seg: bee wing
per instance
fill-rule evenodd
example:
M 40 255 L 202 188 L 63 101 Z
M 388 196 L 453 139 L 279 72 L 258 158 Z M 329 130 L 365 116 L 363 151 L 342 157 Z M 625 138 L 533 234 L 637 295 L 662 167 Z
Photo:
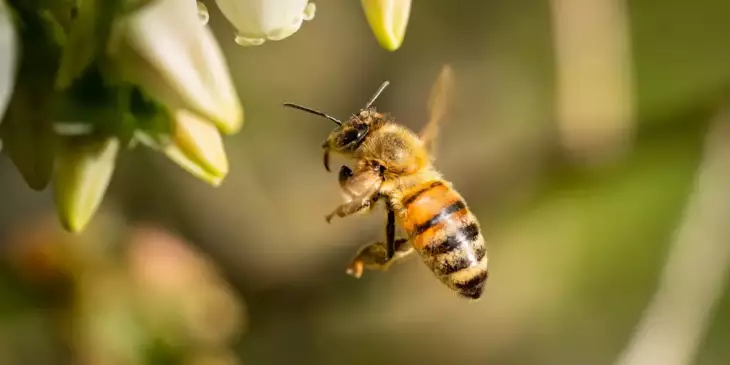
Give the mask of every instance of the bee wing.
M 453 69 L 448 65 L 444 65 L 431 90 L 427 104 L 429 118 L 428 122 L 419 133 L 419 137 L 428 151 L 433 154 L 434 152 L 434 142 L 438 132 L 439 123 L 443 120 L 451 102 L 454 84 Z

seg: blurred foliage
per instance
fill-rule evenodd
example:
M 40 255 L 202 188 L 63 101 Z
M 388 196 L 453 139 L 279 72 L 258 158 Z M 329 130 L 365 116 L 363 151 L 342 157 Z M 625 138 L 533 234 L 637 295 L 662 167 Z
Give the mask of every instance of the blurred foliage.
M 3 297 L 23 298 L 20 302 L 5 302 L 3 315 L 29 334 L 48 343 L 59 343 L 66 351 L 50 356 L 42 351 L 26 351 L 22 339 L 0 330 L 9 347 L 5 355 L 12 359 L 12 363 L 149 364 L 166 363 L 206 364 L 214 360 L 221 364 L 238 364 L 229 347 L 230 341 L 243 327 L 243 304 L 216 271 L 211 262 L 174 235 L 150 225 L 130 227 L 116 217 L 106 216 L 91 230 L 80 236 L 72 236 L 60 230 L 53 220 L 46 218 L 18 230 L 9 241 L 11 245 L 3 253 L 6 266 L 13 269 L 13 276 L 7 276 Z
M 242 122 L 242 112 L 234 90 L 226 90 L 228 71 L 222 60 L 209 60 L 217 55 L 218 47 L 198 20 L 197 9 L 192 2 L 183 7 L 166 0 L 62 1 L 8 0 L 9 14 L 0 21 L 13 23 L 19 41 L 17 47 L 4 47 L 3 53 L 19 59 L 12 97 L 0 126 L 0 132 L 7 154 L 30 188 L 43 191 L 55 176 L 54 187 L 60 219 L 66 229 L 75 232 L 83 230 L 94 214 L 104 196 L 116 164 L 117 144 L 126 149 L 140 142 L 169 154 L 179 150 L 172 159 L 187 168 L 196 165 L 200 177 L 216 185 L 227 174 L 227 163 L 217 130 L 204 136 L 180 139 L 189 125 L 210 122 L 226 133 L 236 132 Z M 184 100 L 192 93 L 184 89 L 211 86 L 195 78 L 213 78 L 215 90 L 202 90 L 210 100 Z M 168 58 L 191 57 L 208 60 L 180 67 Z M 169 51 L 161 56 L 148 48 L 151 39 Z M 203 114 L 193 121 L 179 116 L 182 112 Z M 162 10 L 180 9 L 177 15 Z M 114 150 L 100 147 L 114 145 Z M 172 49 L 164 44 L 177 44 Z M 210 151 L 217 155 L 210 160 Z

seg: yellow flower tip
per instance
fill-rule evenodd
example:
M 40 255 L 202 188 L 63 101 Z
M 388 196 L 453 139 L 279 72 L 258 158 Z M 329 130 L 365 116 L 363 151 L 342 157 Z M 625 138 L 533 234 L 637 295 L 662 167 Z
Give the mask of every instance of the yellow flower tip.
M 405 35 L 410 14 L 411 4 L 411 0 L 361 0 L 362 5 L 368 22 L 380 46 L 389 51 L 396 51 L 402 45 Z
M 105 140 L 86 143 L 79 141 L 71 141 L 61 152 L 58 157 L 58 163 L 54 183 L 54 187 L 57 209 L 62 226 L 69 232 L 77 233 L 83 230 L 93 217 L 103 199 L 115 167 L 116 159 L 119 148 L 119 140 L 115 138 L 109 138 Z
M 194 162 L 189 158 L 176 146 L 170 146 L 164 151 L 168 158 L 169 158 L 190 174 L 214 187 L 219 187 L 222 183 L 226 175 L 218 175 L 212 174 L 208 171 L 204 170 L 200 165 Z
M 228 110 L 221 113 L 221 117 L 213 121 L 215 125 L 219 130 L 222 133 L 226 135 L 230 135 L 238 133 L 244 124 L 244 109 L 239 100 L 237 99 L 233 99 L 228 102 L 229 106 Z M 233 94 L 237 97 L 237 94 Z
M 305 9 L 303 15 L 303 20 L 305 21 L 309 21 L 313 20 L 316 14 L 316 4 L 314 3 L 308 3 L 305 7 Z
M 183 110 L 175 111 L 176 129 L 173 143 L 165 149 L 165 154 L 175 162 L 190 173 L 214 186 L 219 186 L 229 171 L 229 164 L 221 136 L 217 128 L 193 113 Z
M 83 220 L 65 219 L 61 214 L 60 218 L 60 222 L 63 229 L 70 233 L 75 233 L 73 234 L 81 233 L 88 223 L 90 219 Z

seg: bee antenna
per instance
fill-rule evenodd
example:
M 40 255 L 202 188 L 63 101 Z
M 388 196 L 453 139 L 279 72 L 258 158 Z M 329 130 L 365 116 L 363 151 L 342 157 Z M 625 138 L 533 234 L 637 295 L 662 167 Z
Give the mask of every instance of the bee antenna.
M 342 123 L 340 120 L 320 111 L 295 104 L 291 103 L 286 103 L 282 105 L 286 106 L 284 107 L 289 107 L 307 112 L 313 114 L 324 117 L 332 121 L 338 125 L 341 125 Z
M 365 110 L 366 109 L 370 108 L 375 101 L 389 84 L 389 81 L 384 81 L 365 106 Z

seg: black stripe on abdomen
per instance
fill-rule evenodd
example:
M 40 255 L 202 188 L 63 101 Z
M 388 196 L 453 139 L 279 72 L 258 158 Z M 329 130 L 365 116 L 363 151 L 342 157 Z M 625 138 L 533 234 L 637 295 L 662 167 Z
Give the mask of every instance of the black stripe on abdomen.
M 448 236 L 440 243 L 430 246 L 430 249 L 424 250 L 424 254 L 429 256 L 432 270 L 439 276 L 446 276 L 473 266 L 479 263 L 486 253 L 483 242 L 480 238 L 480 234 L 479 229 L 476 223 L 472 223 L 461 227 L 454 233 Z
M 425 246 L 423 249 L 424 253 L 431 255 L 437 255 L 449 253 L 460 248 L 464 241 L 470 242 L 475 240 L 479 237 L 480 231 L 478 225 L 473 222 L 461 228 L 454 233 L 447 236 L 445 240 Z
M 417 225 L 412 236 L 416 237 L 435 225 L 448 218 L 452 214 L 460 211 L 466 209 L 466 205 L 463 200 L 459 200 L 442 209 L 441 211 L 427 221 L 419 225 Z
M 484 285 L 488 277 L 488 271 L 485 267 L 484 270 L 479 272 L 479 273 L 468 280 L 462 283 L 455 283 L 454 285 L 455 289 L 459 292 L 459 294 L 467 298 L 476 299 L 480 298 L 484 290 Z
M 414 201 L 423 194 L 432 189 L 439 186 L 441 186 L 444 184 L 440 181 L 436 181 L 417 191 L 411 195 L 405 198 L 402 203 L 404 207 L 407 207 Z

